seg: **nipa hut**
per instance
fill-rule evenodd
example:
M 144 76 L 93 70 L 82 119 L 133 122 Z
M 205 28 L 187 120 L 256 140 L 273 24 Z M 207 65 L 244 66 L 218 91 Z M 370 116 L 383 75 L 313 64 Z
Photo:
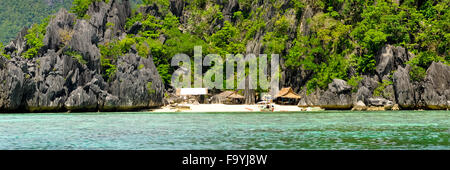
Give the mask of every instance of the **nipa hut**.
M 285 88 L 281 89 L 279 93 L 275 97 L 275 101 L 277 104 L 288 105 L 297 105 L 299 101 L 301 98 L 301 96 L 295 93 L 292 88 L 288 87 L 289 88 Z
M 225 91 L 212 97 L 211 103 L 216 104 L 241 104 L 245 98 L 245 97 L 241 95 L 236 92 L 232 91 Z

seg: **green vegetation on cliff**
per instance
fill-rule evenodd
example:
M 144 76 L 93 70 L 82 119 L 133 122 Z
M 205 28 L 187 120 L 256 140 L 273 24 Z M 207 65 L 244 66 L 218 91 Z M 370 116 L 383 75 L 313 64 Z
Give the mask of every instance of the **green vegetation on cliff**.
M 29 48 L 23 55 L 23 57 L 28 58 L 32 58 L 36 56 L 41 48 L 42 47 L 44 46 L 43 41 L 46 32 L 46 28 L 51 17 L 52 16 L 50 16 L 43 20 L 41 24 L 35 24 L 28 30 L 28 34 L 26 35 L 25 36 L 27 45 Z
M 379 1 L 375 3 L 371 1 L 340 1 L 332 3 L 325 1 L 321 4 L 322 14 L 315 15 L 311 20 L 312 28 L 312 33 L 306 36 L 297 36 L 294 47 L 286 54 L 286 65 L 293 67 L 301 66 L 316 73 L 307 85 L 309 90 L 313 90 L 317 87 L 324 88 L 335 78 L 346 79 L 349 66 L 354 67 L 359 74 L 374 74 L 376 62 L 374 58 L 384 44 L 391 44 L 405 47 L 410 51 L 418 56 L 411 61 L 413 68 L 413 79 L 417 80 L 416 76 L 423 77 L 426 69 L 433 61 L 442 61 L 449 62 L 450 35 L 449 30 L 450 13 L 448 5 L 450 1 L 446 0 L 440 1 L 427 1 L 422 4 L 418 1 L 408 0 L 399 5 L 390 1 Z M 356 7 L 360 10 L 352 11 Z
M 403 47 L 416 56 L 407 63 L 411 65 L 411 79 L 416 82 L 424 79 L 427 69 L 434 60 L 449 63 L 450 31 L 450 0 L 428 0 L 424 1 L 406 0 L 399 3 L 389 0 L 367 1 L 359 0 L 277 1 L 272 0 L 260 2 L 245 0 L 238 0 L 239 6 L 231 11 L 231 15 L 224 9 L 229 1 L 221 2 L 206 0 L 191 0 L 183 5 L 184 12 L 181 19 L 171 12 L 169 0 L 144 0 L 138 5 L 125 25 L 125 29 L 129 30 L 136 24 L 142 24 L 135 33 L 100 45 L 102 72 L 105 78 L 110 78 L 115 73 L 117 57 L 135 49 L 141 57 L 152 57 L 164 82 L 169 84 L 173 70 L 170 66 L 170 59 L 177 53 L 186 53 L 192 57 L 194 46 L 203 46 L 203 54 L 217 53 L 223 57 L 227 54 L 248 53 L 276 53 L 282 55 L 286 69 L 301 69 L 312 72 L 305 84 L 309 92 L 319 89 L 324 89 L 336 78 L 349 81 L 355 90 L 361 80 L 361 75 L 376 74 L 376 58 L 381 48 L 387 44 Z M 27 58 L 34 57 L 42 45 L 42 39 L 45 32 L 45 21 L 41 25 L 33 25 L 26 37 L 29 48 L 23 55 Z M 75 0 L 70 10 L 80 18 L 85 18 L 89 4 L 97 0 Z M 157 6 L 155 13 L 140 13 L 138 9 L 153 6 Z M 261 43 L 261 47 L 254 49 L 249 44 Z M 0 37 L 3 40 L 11 38 Z
M 43 0 L 2 0 L 0 3 L 0 42 L 6 43 L 16 37 L 18 32 L 25 26 L 30 27 L 34 23 L 39 23 L 48 16 L 56 12 L 61 8 L 69 8 L 73 2 L 69 0 L 53 0 L 49 1 Z

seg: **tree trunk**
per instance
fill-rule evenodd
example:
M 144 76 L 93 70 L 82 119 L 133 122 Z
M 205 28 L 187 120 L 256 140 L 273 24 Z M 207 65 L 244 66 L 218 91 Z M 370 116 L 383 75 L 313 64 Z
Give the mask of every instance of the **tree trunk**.
M 254 104 L 256 103 L 255 98 L 256 94 L 255 89 L 250 89 L 249 86 L 249 78 L 250 80 L 249 75 L 247 78 L 246 76 L 245 83 L 244 95 L 245 99 L 245 104 Z

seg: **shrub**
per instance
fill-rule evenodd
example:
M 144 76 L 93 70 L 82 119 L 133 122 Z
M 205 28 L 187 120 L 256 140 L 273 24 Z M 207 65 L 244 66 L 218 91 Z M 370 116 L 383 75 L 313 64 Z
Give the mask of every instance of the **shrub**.
M 85 61 L 83 57 L 80 53 L 79 53 L 75 51 L 71 50 L 68 50 L 64 52 L 65 55 L 70 56 L 74 58 L 81 64 L 86 65 L 87 63 L 86 59 Z
M 374 89 L 373 96 L 378 97 L 378 96 L 387 97 L 384 93 L 385 88 L 388 86 L 393 84 L 393 82 L 388 80 L 383 80 L 382 83 L 379 83 L 377 88 L 375 90 Z
M 359 76 L 354 76 L 348 80 L 348 83 L 351 87 L 352 85 L 352 91 L 355 92 L 359 89 L 358 88 L 359 84 L 363 78 L 362 77 L 358 75 Z
M 11 59 L 10 55 L 4 53 L 4 48 L 3 43 L 0 42 L 0 56 L 3 56 L 7 58 L 7 59 Z
M 71 12 L 77 15 L 77 17 L 81 19 L 81 18 L 86 19 L 91 17 L 85 17 L 87 16 L 86 13 L 89 8 L 90 5 L 94 2 L 98 2 L 103 1 L 107 3 L 110 1 L 108 0 L 74 0 L 72 6 L 70 10 Z
M 39 52 L 40 49 L 44 46 L 43 41 L 46 31 L 46 26 L 47 28 L 51 16 L 47 18 L 43 20 L 44 21 L 40 24 L 39 25 L 35 24 L 28 30 L 28 33 L 25 37 L 28 48 L 28 50 L 22 55 L 26 58 L 32 58 L 37 56 Z
M 113 41 L 103 45 L 99 45 L 101 56 L 100 60 L 102 69 L 101 67 L 103 77 L 105 80 L 109 80 L 114 74 L 116 70 L 116 66 L 117 65 L 113 64 L 119 55 L 122 55 L 122 52 L 120 47 L 117 41 Z
M 427 69 L 431 64 L 434 60 L 434 62 L 438 62 L 440 61 L 445 62 L 445 60 L 444 58 L 439 56 L 432 52 L 428 51 L 426 52 L 422 52 L 418 55 L 407 62 L 407 63 L 411 65 L 411 69 L 409 73 L 410 75 L 410 79 L 413 81 L 421 81 L 425 78 Z

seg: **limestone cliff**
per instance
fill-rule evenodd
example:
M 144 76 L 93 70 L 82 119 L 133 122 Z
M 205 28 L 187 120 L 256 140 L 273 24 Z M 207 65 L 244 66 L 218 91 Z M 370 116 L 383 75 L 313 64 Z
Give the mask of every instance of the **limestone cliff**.
M 21 54 L 29 48 L 26 44 L 24 38 L 26 31 L 22 31 L 17 38 L 6 47 L 6 51 L 11 55 L 11 60 L 0 55 L 0 112 L 39 112 L 62 111 L 117 111 L 141 109 L 160 106 L 163 99 L 164 86 L 151 57 L 144 57 L 132 52 L 117 58 L 117 71 L 109 80 L 105 80 L 100 71 L 100 51 L 98 45 L 109 41 L 114 38 L 119 38 L 125 32 L 124 27 L 126 20 L 130 15 L 131 11 L 129 1 L 111 0 L 107 3 L 101 1 L 92 3 L 87 12 L 91 19 L 79 19 L 73 14 L 61 9 L 49 22 L 43 42 L 43 47 L 39 49 L 41 55 L 30 59 L 22 58 Z M 77 58 L 67 54 L 67 50 L 74 51 L 83 58 Z M 115 26 L 107 26 L 108 23 Z

